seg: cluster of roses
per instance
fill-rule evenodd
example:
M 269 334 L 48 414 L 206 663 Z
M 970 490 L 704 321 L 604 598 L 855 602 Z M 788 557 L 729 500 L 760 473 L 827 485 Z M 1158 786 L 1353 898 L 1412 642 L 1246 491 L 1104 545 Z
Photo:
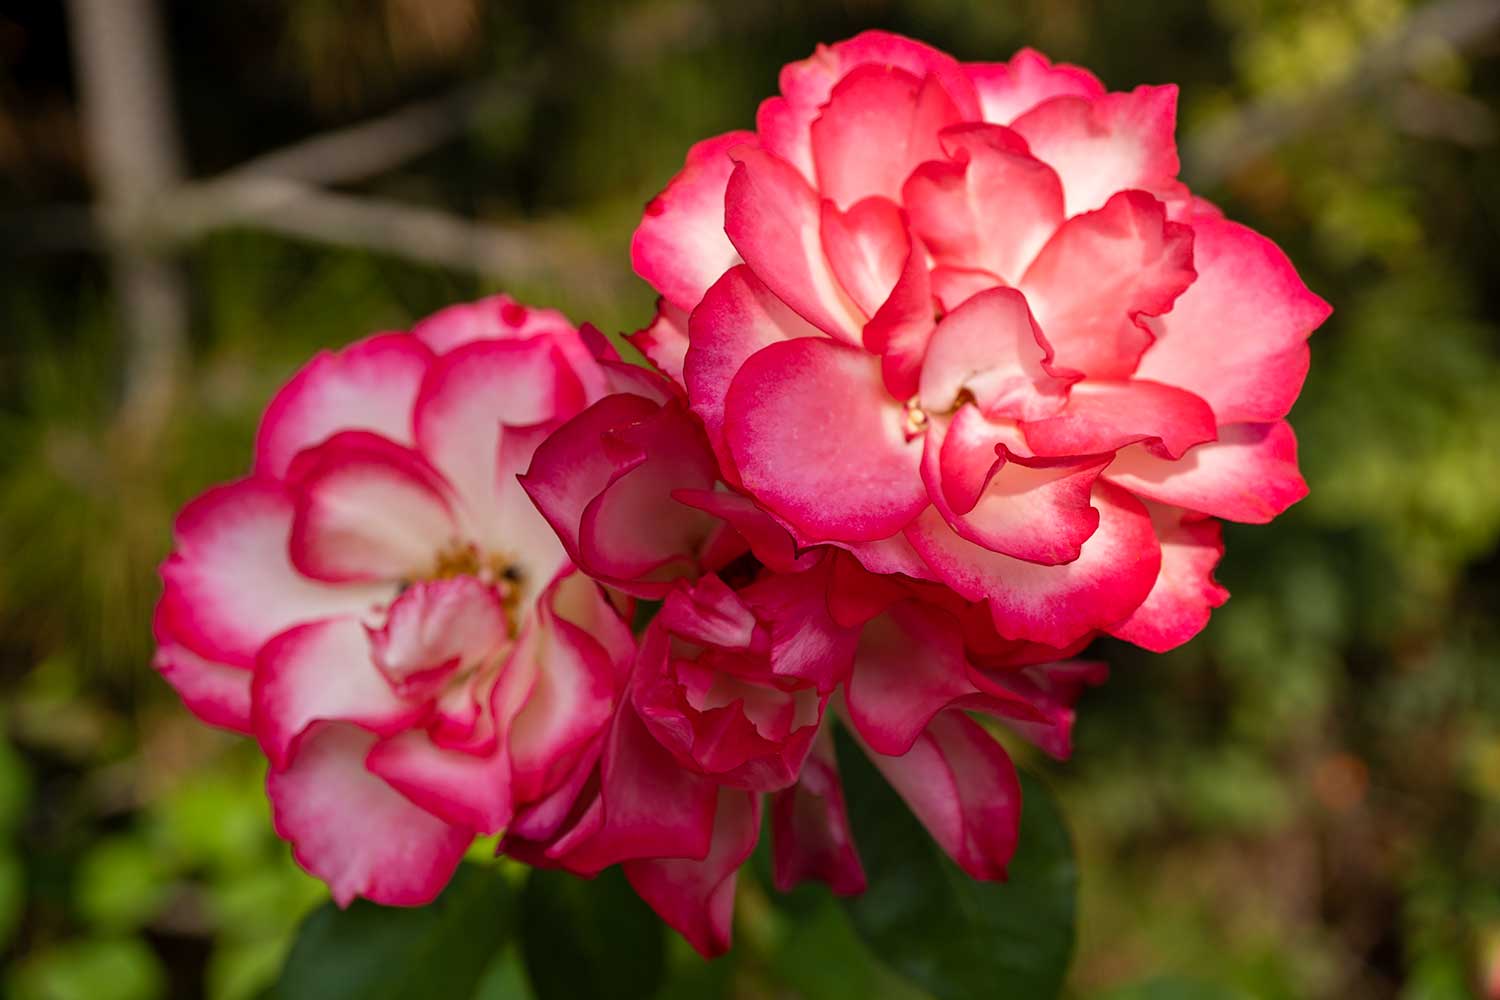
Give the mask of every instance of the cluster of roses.
M 404 332 L 378 335 L 312 361 L 271 402 L 259 431 L 252 475 L 204 494 L 180 514 L 157 617 L 158 668 L 205 721 L 253 735 L 266 752 L 276 829 L 337 898 L 418 905 L 437 895 L 476 836 L 500 833 L 503 854 L 588 875 L 617 863 L 653 908 L 707 955 L 728 947 L 736 875 L 769 813 L 777 885 L 818 878 L 845 894 L 865 885 L 842 796 L 830 727 L 843 725 L 940 843 L 973 878 L 1003 878 L 1022 812 L 1017 776 L 992 724 L 1065 757 L 1077 693 L 1105 676 L 1102 665 L 1069 659 L 1102 633 L 1162 651 L 1193 637 L 1227 595 L 1211 577 L 1222 550 L 1217 518 L 1264 523 L 1305 493 L 1285 416 L 1307 371 L 1306 337 L 1329 313 L 1275 246 L 1191 195 L 1176 178 L 1175 87 L 1108 93 L 1091 73 L 1024 51 L 1007 63 L 965 64 L 907 38 L 868 32 L 787 67 L 755 130 L 705 140 L 646 212 L 632 245 L 635 268 L 662 295 L 655 323 L 631 338 L 656 369 L 626 365 L 597 331 L 499 297 L 446 309 Z M 626 622 L 660 605 L 639 636 Z

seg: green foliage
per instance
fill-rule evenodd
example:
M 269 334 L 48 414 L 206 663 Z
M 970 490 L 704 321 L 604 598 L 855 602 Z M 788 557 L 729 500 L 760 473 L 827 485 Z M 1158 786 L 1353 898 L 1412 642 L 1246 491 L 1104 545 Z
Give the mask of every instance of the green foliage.
M 344 910 L 328 902 L 308 916 L 286 961 L 273 994 L 276 1000 L 411 1000 L 435 996 L 473 997 L 490 963 L 506 939 L 514 919 L 513 900 L 506 879 L 497 870 L 462 865 L 449 886 L 433 904 L 417 908 L 382 907 L 359 899 Z
M 662 923 L 640 899 L 617 867 L 587 881 L 557 870 L 534 870 L 528 878 L 522 896 L 521 945 L 530 982 L 539 1000 L 565 1000 L 572 997 L 597 997 L 601 1000 L 641 1000 L 654 994 L 662 981 L 664 962 Z
M 1055 804 L 1040 781 L 1023 773 L 1024 820 L 1020 840 L 1005 883 L 980 883 L 965 875 L 941 850 L 858 748 L 840 733 L 839 758 L 853 829 L 869 882 L 868 891 L 845 902 L 856 929 L 876 955 L 942 1000 L 976 1000 L 988 997 L 1041 998 L 1058 995 L 1073 949 L 1077 874 L 1068 837 Z

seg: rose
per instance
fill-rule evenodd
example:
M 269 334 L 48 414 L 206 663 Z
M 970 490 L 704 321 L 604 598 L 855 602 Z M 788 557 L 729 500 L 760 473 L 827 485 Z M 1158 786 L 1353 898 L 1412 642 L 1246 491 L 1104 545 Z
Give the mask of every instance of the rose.
M 162 567 L 165 591 L 157 611 L 158 668 L 202 719 L 256 737 L 269 758 L 268 790 L 277 827 L 307 869 L 327 882 L 341 905 L 358 895 L 389 904 L 425 903 L 440 891 L 474 836 L 505 829 L 521 806 L 547 798 L 563 785 L 609 725 L 634 650 L 630 632 L 594 582 L 579 574 L 515 480 L 548 430 L 634 376 L 595 354 L 563 316 L 497 297 L 444 310 L 403 333 L 377 335 L 308 363 L 270 403 L 259 430 L 254 470 L 247 478 L 213 489 L 187 506 L 177 521 L 174 552 Z
M 1174 86 L 1109 94 L 1089 72 L 1022 51 L 1008 63 L 964 64 L 915 41 L 870 31 L 783 69 L 780 94 L 761 104 L 755 132 L 733 132 L 693 146 L 683 170 L 649 206 L 632 244 L 635 269 L 662 294 L 657 321 L 634 342 L 683 388 L 731 482 L 786 526 L 800 544 L 843 547 L 871 571 L 939 582 L 969 601 L 986 603 L 1001 637 L 1065 647 L 1102 630 L 1159 651 L 1188 640 L 1227 595 L 1211 578 L 1221 551 L 1216 518 L 1266 522 L 1305 494 L 1285 416 L 1307 371 L 1306 337 L 1329 313 L 1272 243 L 1192 196 L 1177 178 Z
M 1020 785 L 1006 750 L 965 711 L 986 713 L 1057 757 L 1069 754 L 1074 701 L 1084 686 L 1103 680 L 1103 665 L 1062 660 L 1088 640 L 1064 649 L 1000 637 L 986 608 L 936 584 L 867 570 L 847 552 L 827 545 L 800 552 L 787 528 L 724 480 L 701 426 L 666 382 L 644 380 L 634 392 L 607 396 L 558 428 L 538 447 L 522 482 L 581 570 L 628 592 L 662 601 L 641 640 L 629 688 L 610 730 L 564 792 L 519 814 L 501 849 L 534 865 L 562 867 L 587 876 L 618 862 L 642 896 L 698 949 L 711 956 L 728 948 L 735 870 L 756 844 L 763 795 L 770 795 L 774 880 L 782 890 L 816 878 L 844 894 L 861 892 L 866 882 L 846 815 L 830 729 L 835 712 L 945 850 L 976 879 L 1002 878 L 1015 847 L 1020 813 Z

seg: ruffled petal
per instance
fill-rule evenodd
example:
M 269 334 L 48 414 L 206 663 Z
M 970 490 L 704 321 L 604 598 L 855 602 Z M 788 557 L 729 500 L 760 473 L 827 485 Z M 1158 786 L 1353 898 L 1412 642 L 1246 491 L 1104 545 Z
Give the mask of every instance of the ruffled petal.
M 407 701 L 398 696 L 371 660 L 370 643 L 364 627 L 354 618 L 339 618 L 298 626 L 283 633 L 266 645 L 259 658 L 252 686 L 253 724 L 256 736 L 274 768 L 286 768 L 304 732 L 316 721 L 350 722 L 381 735 L 393 735 L 424 715 L 423 703 Z
M 864 353 L 824 340 L 803 339 L 770 345 L 746 361 L 731 387 L 726 403 L 726 440 L 743 483 L 762 502 L 810 539 L 870 540 L 891 536 L 920 512 L 927 502 L 918 471 L 921 442 L 905 440 L 903 409 L 886 394 L 877 360 Z M 859 449 L 847 447 L 850 441 L 860 441 Z
M 473 754 L 436 745 L 425 731 L 408 730 L 376 743 L 366 758 L 367 769 L 429 814 L 479 835 L 490 835 L 505 829 L 513 814 L 511 763 L 503 745 L 498 745 L 485 754 Z
M 588 505 L 606 489 L 619 473 L 619 456 L 603 447 L 603 436 L 613 429 L 643 420 L 658 412 L 658 403 L 632 394 L 615 394 L 603 398 L 555 430 L 534 449 L 528 470 L 520 478 L 520 484 L 562 543 L 574 563 L 582 561 L 580 547 L 583 516 Z
M 1229 592 L 1214 579 L 1213 572 L 1224 552 L 1219 522 L 1212 519 L 1193 517 L 1182 509 L 1150 504 L 1153 524 L 1162 548 L 1162 566 L 1155 585 L 1144 603 L 1124 621 L 1108 629 L 1112 635 L 1156 652 L 1164 652 L 1188 641 L 1207 625 L 1212 611 L 1228 600 Z
M 1062 179 L 1068 217 L 1099 208 L 1116 192 L 1131 188 L 1163 193 L 1179 172 L 1179 162 L 1174 137 L 1178 88 L 1174 85 L 1139 87 L 1128 93 L 1110 93 L 1098 98 L 1063 96 L 1050 99 L 1014 120 L 1010 126 L 1027 140 L 1033 154 L 1051 166 Z
M 1073 387 L 1066 405 L 1053 417 L 1020 425 L 1029 449 L 1038 456 L 1065 456 L 1112 452 L 1132 443 L 1145 442 L 1164 457 L 1177 458 L 1193 446 L 1215 440 L 1217 433 L 1215 415 L 1206 402 L 1190 392 L 1157 382 L 1141 380 L 1116 381 L 1086 380 Z
M 1056 566 L 1036 565 L 992 552 L 957 536 L 935 509 L 927 512 L 907 529 L 907 538 L 937 574 L 966 600 L 988 600 L 998 633 L 1008 639 L 1023 639 L 1061 648 L 1094 630 L 1125 619 L 1147 597 L 1160 568 L 1160 550 L 1145 509 L 1128 493 L 1101 480 L 1095 483 L 1091 502 L 1101 515 L 1098 528 L 1083 545 L 1076 561 Z
M 765 100 L 757 113 L 757 132 L 764 147 L 795 166 L 810 183 L 815 179 L 810 127 L 840 79 L 858 66 L 869 65 L 901 69 L 921 80 L 931 75 L 940 83 L 964 120 L 979 117 L 979 103 L 972 84 L 958 62 L 948 55 L 912 39 L 882 31 L 867 31 L 832 46 L 820 46 L 810 58 L 783 66 L 779 79 L 782 96 Z
M 525 858 L 530 863 L 535 858 L 559 864 L 581 874 L 591 874 L 611 864 L 642 858 L 704 858 L 712 842 L 718 787 L 713 781 L 684 769 L 672 754 L 653 737 L 628 700 L 616 712 L 600 765 L 599 796 L 588 815 L 544 851 Z
M 159 636 L 152 666 L 176 691 L 188 709 L 206 723 L 246 735 L 251 732 L 251 670 L 206 659 L 174 641 Z
M 291 842 L 294 857 L 302 867 L 328 884 L 337 905 L 346 906 L 357 896 L 391 906 L 418 906 L 432 901 L 447 884 L 473 837 L 472 832 L 446 823 L 415 805 L 364 768 L 364 756 L 377 737 L 352 726 L 325 723 L 309 733 L 289 767 L 270 771 L 266 781 L 277 834 Z
M 771 809 L 773 882 L 778 891 L 789 892 L 807 880 L 824 881 L 835 895 L 845 896 L 861 894 L 868 884 L 853 839 L 829 726 L 822 726 L 795 784 L 772 794 Z
M 1016 455 L 998 441 L 989 448 L 991 465 L 973 502 L 966 511 L 949 504 L 949 495 L 968 495 L 977 462 L 962 459 L 954 470 L 955 449 L 947 449 L 943 424 L 936 421 L 926 436 L 922 468 L 923 478 L 934 506 L 958 535 L 991 551 L 1035 563 L 1053 565 L 1077 560 L 1082 545 L 1096 530 L 1100 516 L 1090 505 L 1091 487 L 1111 458 L 1108 454 L 1075 458 L 1033 458 Z M 948 488 L 950 473 L 958 480 L 958 489 Z M 951 459 L 945 470 L 943 458 Z
M 537 676 L 524 706 L 511 724 L 509 739 L 518 797 L 531 801 L 556 786 L 590 741 L 603 732 L 613 710 L 616 668 L 606 648 L 586 630 L 562 615 L 570 612 L 592 623 L 614 617 L 597 586 L 583 574 L 573 573 L 560 578 L 544 594 L 538 606 L 539 624 L 533 657 L 537 665 Z M 577 608 L 592 605 L 580 614 Z
M 735 131 L 696 143 L 689 150 L 684 167 L 646 207 L 645 214 L 632 239 L 631 258 L 636 273 L 658 290 L 670 304 L 685 312 L 694 309 L 706 290 L 727 270 L 739 262 L 738 254 L 725 233 L 725 190 L 735 165 L 728 155 L 731 149 L 757 141 L 753 132 Z
M 794 538 L 774 517 L 762 510 L 749 498 L 735 492 L 724 490 L 679 490 L 673 490 L 672 497 L 679 502 L 722 519 L 765 566 L 779 572 L 790 572 L 805 569 L 816 556 L 810 553 L 799 553 Z M 732 547 L 732 558 L 743 553 L 743 547 Z M 716 571 L 721 565 L 704 567 Z
M 932 336 L 922 367 L 919 392 L 921 404 L 933 414 L 953 410 L 963 391 L 972 396 L 986 415 L 1038 419 L 1055 413 L 1065 402 L 1067 387 L 1076 379 L 1053 374 L 1049 344 L 1032 319 L 1025 297 L 1013 288 L 993 288 L 973 296 L 942 319 Z
M 871 751 L 869 757 L 943 849 L 973 878 L 989 881 L 1002 880 L 1016 846 L 1021 810 L 1021 788 L 1013 763 L 997 741 L 961 711 L 951 710 L 938 714 L 907 753 L 891 757 Z
M 1194 280 L 1192 228 L 1166 220 L 1164 205 L 1142 191 L 1125 191 L 1111 197 L 1101 209 L 1072 218 L 1057 231 L 1027 269 L 1021 285 L 1039 325 L 1056 352 L 1058 365 L 1101 379 L 1128 378 L 1153 338 L 1141 321 L 1142 317 L 1162 315 Z
M 1193 447 L 1178 461 L 1160 458 L 1139 444 L 1121 451 L 1105 472 L 1104 478 L 1142 497 L 1220 518 L 1247 523 L 1267 523 L 1306 495 L 1308 489 L 1297 467 L 1297 444 L 1291 427 L 1283 422 L 1267 424 L 1237 424 L 1220 427 L 1218 441 Z
M 629 341 L 658 369 L 677 385 L 685 388 L 683 373 L 685 355 L 688 349 L 689 312 L 673 305 L 664 298 L 659 298 L 656 315 L 649 326 L 629 336 Z
M 1306 288 L 1289 260 L 1274 243 L 1244 226 L 1221 219 L 1194 220 L 1193 263 L 1199 277 L 1160 320 L 1158 338 L 1142 359 L 1137 375 L 1190 390 L 1208 402 L 1221 423 L 1276 421 L 1286 415 L 1301 389 L 1310 362 L 1305 338 L 1331 314 L 1329 305 Z
M 502 425 L 531 426 L 568 418 L 583 408 L 586 400 L 583 385 L 551 340 L 539 336 L 531 339 L 485 340 L 469 343 L 448 353 L 432 365 L 416 403 L 413 418 L 418 448 L 454 487 L 471 536 L 492 551 L 503 550 L 506 540 L 498 509 L 499 473 L 497 466 Z
M 471 667 L 499 651 L 508 641 L 508 616 L 496 590 L 473 577 L 463 576 L 418 582 L 406 588 L 391 606 L 383 627 L 368 630 L 370 659 L 402 698 L 425 698 L 436 694 L 446 678 L 459 669 Z
M 716 525 L 712 517 L 672 501 L 673 490 L 710 490 L 718 480 L 716 463 L 698 427 L 684 408 L 674 401 L 639 421 L 610 429 L 603 438 L 603 448 L 614 455 L 618 464 L 615 476 L 584 508 L 579 527 L 579 565 L 592 573 L 615 582 L 636 581 L 642 596 L 653 596 L 665 586 L 647 587 L 693 571 L 696 555 Z
M 980 269 L 1014 283 L 1063 221 L 1063 188 L 1054 170 L 1028 153 L 1024 141 L 1012 131 L 997 126 L 961 125 L 944 131 L 943 145 L 955 159 L 934 159 L 919 166 L 905 183 L 902 198 L 916 229 L 939 265 L 965 269 Z
M 821 236 L 825 252 L 835 275 L 852 300 L 866 316 L 873 316 L 886 301 L 900 276 L 910 252 L 906 224 L 900 208 L 888 198 L 872 196 L 853 203 L 846 211 L 840 211 L 832 201 L 823 201 L 821 213 Z
M 270 638 L 293 624 L 361 611 L 385 599 L 392 589 L 386 586 L 331 586 L 304 578 L 293 566 L 288 552 L 294 517 L 293 499 L 281 483 L 265 478 L 250 478 L 211 489 L 182 509 L 174 526 L 174 552 L 161 567 L 164 589 L 159 615 L 170 624 L 171 637 L 202 658 L 247 669 L 253 665 L 257 651 Z
M 1030 48 L 1023 48 L 1007 63 L 965 63 L 964 67 L 978 94 L 984 121 L 1006 126 L 1020 115 L 1053 97 L 1072 96 L 1093 99 L 1103 96 L 1106 90 L 1094 74 L 1078 66 L 1052 63 L 1044 55 Z
M 289 543 L 292 563 L 306 576 L 332 582 L 414 579 L 432 573 L 440 556 L 461 538 L 445 480 L 419 453 L 371 434 L 344 431 L 314 449 L 301 452 L 289 472 L 289 485 L 297 504 Z
M 260 476 L 282 477 L 298 451 L 316 445 L 338 431 L 367 430 L 402 444 L 412 444 L 411 407 L 433 356 L 420 339 L 404 334 L 381 334 L 358 342 L 336 353 L 322 352 L 306 365 L 280 390 L 267 407 L 257 435 L 255 469 Z
M 724 403 L 732 382 L 748 358 L 771 343 L 802 338 L 823 338 L 820 332 L 780 300 L 746 265 L 733 268 L 707 292 L 689 319 L 690 345 L 684 359 L 684 379 L 692 409 L 701 420 L 729 481 L 735 482 L 733 465 L 723 441 Z
M 755 147 L 741 147 L 733 154 L 737 164 L 729 180 L 726 194 L 725 231 L 745 262 L 774 294 L 809 322 L 827 334 L 850 343 L 857 343 L 864 318 L 839 284 L 825 256 L 821 241 L 821 209 L 818 195 L 790 164 Z
M 470 302 L 450 305 L 413 324 L 410 333 L 439 356 L 474 341 L 497 339 L 528 339 L 543 335 L 560 343 L 576 337 L 573 324 L 558 310 L 525 306 L 503 293 Z
M 819 192 L 844 209 L 869 196 L 899 199 L 903 182 L 918 164 L 942 155 L 937 133 L 961 120 L 956 105 L 935 77 L 920 77 L 893 66 L 869 64 L 850 70 L 834 87 L 818 118 L 811 123 L 811 138 Z
M 703 956 L 711 958 L 725 953 L 730 945 L 737 871 L 754 849 L 760 830 L 760 795 L 726 788 L 719 791 L 711 844 L 707 855 L 701 859 L 657 859 L 626 862 L 622 868 L 634 889 L 668 925 L 673 927 Z

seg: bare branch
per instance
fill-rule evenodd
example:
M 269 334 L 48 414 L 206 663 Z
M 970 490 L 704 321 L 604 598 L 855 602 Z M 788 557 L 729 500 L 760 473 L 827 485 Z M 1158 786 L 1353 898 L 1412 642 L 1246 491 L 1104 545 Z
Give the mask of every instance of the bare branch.
M 356 125 L 322 133 L 252 159 L 234 168 L 230 173 L 239 176 L 273 176 L 329 186 L 356 182 L 383 174 L 450 141 L 482 115 L 493 115 L 518 106 L 530 89 L 531 74 L 523 73 L 504 79 L 490 79 L 471 83 L 439 97 L 406 105 L 393 112 Z
M 182 356 L 187 320 L 187 295 L 182 276 L 172 262 L 138 239 L 141 225 L 156 199 L 181 181 L 181 165 L 164 44 L 155 0 L 69 0 L 70 26 L 81 93 L 83 118 L 100 202 L 97 214 L 109 239 L 111 273 L 127 336 L 121 423 L 142 441 L 150 440 L 168 413 Z

